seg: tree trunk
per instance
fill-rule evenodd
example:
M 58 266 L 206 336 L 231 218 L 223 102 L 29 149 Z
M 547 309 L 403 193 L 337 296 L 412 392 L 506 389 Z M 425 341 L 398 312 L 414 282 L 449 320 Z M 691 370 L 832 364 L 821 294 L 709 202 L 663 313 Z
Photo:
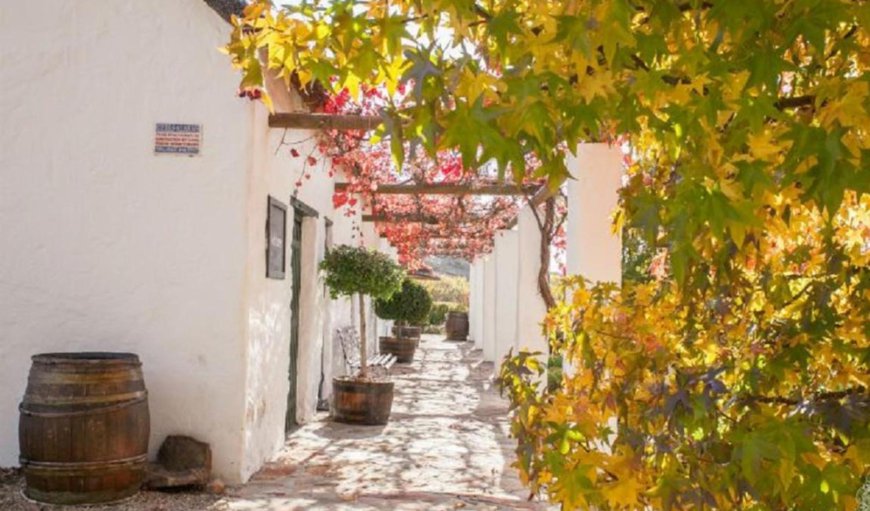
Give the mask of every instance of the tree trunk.
M 548 310 L 554 308 L 556 303 L 551 290 L 549 282 L 550 250 L 555 228 L 555 197 L 549 197 L 545 203 L 545 211 L 543 225 L 539 225 L 541 232 L 540 261 L 540 265 L 538 277 L 538 284 L 539 292 Z
M 360 339 L 360 374 L 361 378 L 366 378 L 368 373 L 367 354 L 367 340 L 366 329 L 365 308 L 364 297 L 362 293 L 358 293 L 359 301 L 360 327 Z

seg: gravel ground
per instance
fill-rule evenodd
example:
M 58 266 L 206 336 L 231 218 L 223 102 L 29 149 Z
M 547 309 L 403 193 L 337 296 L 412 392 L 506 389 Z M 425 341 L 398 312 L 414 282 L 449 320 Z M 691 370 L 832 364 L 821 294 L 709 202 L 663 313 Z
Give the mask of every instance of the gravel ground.
M 0 468 L 0 511 L 56 511 L 73 509 L 87 511 L 197 511 L 201 510 L 218 511 L 228 509 L 225 503 L 220 502 L 221 496 L 200 492 L 174 492 L 170 493 L 147 491 L 141 492 L 130 499 L 116 504 L 92 506 L 59 506 L 37 503 L 30 501 L 23 496 L 23 478 L 17 469 Z

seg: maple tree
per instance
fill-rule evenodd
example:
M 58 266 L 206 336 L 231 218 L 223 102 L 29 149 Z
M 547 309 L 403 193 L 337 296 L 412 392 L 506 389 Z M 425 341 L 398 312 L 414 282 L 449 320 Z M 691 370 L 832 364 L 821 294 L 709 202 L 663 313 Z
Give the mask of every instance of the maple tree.
M 702 289 L 682 289 L 670 275 L 627 282 L 621 289 L 612 283 L 593 284 L 575 276 L 563 282 L 566 300 L 550 310 L 545 324 L 554 348 L 571 364 L 558 384 L 541 391 L 544 370 L 539 359 L 524 352 L 502 366 L 501 383 L 515 406 L 513 430 L 520 440 L 519 469 L 534 491 L 545 491 L 568 509 L 703 509 L 856 509 L 855 496 L 868 471 L 870 460 L 868 342 L 870 235 L 870 195 L 859 199 L 851 191 L 843 198 L 847 206 L 831 219 L 815 208 L 794 208 L 790 219 L 770 219 L 759 242 L 765 249 L 736 255 L 740 284 Z M 840 260 L 826 258 L 828 250 L 836 251 Z
M 391 160 L 401 167 L 421 148 L 430 159 L 446 152 L 455 155 L 466 173 L 490 172 L 517 182 L 544 177 L 555 190 L 568 176 L 563 154 L 584 142 L 621 140 L 632 149 L 615 228 L 626 228 L 641 256 L 634 260 L 634 278 L 619 286 L 568 279 L 567 300 L 553 305 L 545 323 L 553 353 L 571 369 L 560 374 L 554 365 L 546 386 L 538 383 L 541 361 L 525 353 L 502 366 L 502 383 L 514 406 L 513 425 L 521 473 L 528 484 L 569 509 L 855 509 L 855 495 L 870 466 L 868 380 L 870 357 L 870 234 L 867 192 L 870 187 L 870 77 L 870 5 L 864 0 L 657 1 L 653 0 L 336 0 L 273 8 L 268 2 L 253 3 L 236 23 L 227 51 L 243 74 L 242 87 L 260 87 L 264 65 L 284 77 L 298 76 L 303 85 L 314 80 L 357 97 L 364 86 L 386 88 L 379 136 L 388 141 Z M 652 275 L 636 270 L 648 262 Z

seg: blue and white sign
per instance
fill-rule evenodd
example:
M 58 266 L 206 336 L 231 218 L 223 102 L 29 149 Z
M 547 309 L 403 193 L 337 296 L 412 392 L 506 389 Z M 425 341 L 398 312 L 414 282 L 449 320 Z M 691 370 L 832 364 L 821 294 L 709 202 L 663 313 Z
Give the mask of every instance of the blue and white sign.
M 202 126 L 198 124 L 157 123 L 155 130 L 155 154 L 162 155 L 171 155 L 196 156 L 200 154 L 202 138 Z

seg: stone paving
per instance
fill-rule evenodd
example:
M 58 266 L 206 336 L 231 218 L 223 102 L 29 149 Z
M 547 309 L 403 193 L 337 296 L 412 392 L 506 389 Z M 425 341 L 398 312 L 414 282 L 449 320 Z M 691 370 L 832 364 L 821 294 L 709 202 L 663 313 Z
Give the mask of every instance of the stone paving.
M 299 510 L 322 511 L 364 510 L 433 511 L 461 509 L 474 510 L 543 510 L 549 507 L 530 500 L 511 465 L 515 443 L 507 435 L 506 401 L 500 398 L 491 381 L 493 364 L 482 362 L 480 352 L 467 343 L 448 342 L 437 336 L 424 336 L 413 363 L 408 366 L 394 366 L 395 394 L 390 423 L 385 426 L 349 426 L 328 421 L 325 416 L 293 432 L 276 461 L 268 464 L 245 485 L 231 488 L 216 508 L 236 511 L 259 510 Z

